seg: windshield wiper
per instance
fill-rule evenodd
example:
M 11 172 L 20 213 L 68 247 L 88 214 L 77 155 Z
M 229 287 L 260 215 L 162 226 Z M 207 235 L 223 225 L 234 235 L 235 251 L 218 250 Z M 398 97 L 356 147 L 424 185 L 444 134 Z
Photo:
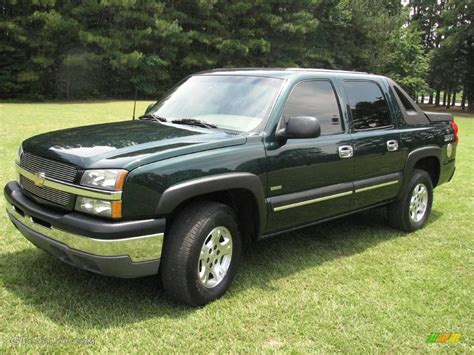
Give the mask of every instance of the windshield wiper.
M 188 118 L 185 118 L 181 119 L 176 119 L 171 121 L 172 123 L 176 123 L 181 124 L 192 125 L 207 128 L 217 128 L 217 126 L 213 124 L 208 123 L 200 120 Z
M 154 121 L 167 122 L 167 119 L 161 116 L 154 114 L 147 113 L 139 117 L 140 120 L 147 120 Z

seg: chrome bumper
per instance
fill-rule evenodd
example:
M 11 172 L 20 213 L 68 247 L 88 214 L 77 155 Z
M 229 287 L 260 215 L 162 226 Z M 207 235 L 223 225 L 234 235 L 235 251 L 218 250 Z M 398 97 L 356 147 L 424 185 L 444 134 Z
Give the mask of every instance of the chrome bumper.
M 12 204 L 7 202 L 7 211 L 9 215 L 31 230 L 66 246 L 71 249 L 77 250 L 82 252 L 99 256 L 128 256 L 132 262 L 139 262 L 160 259 L 163 243 L 164 233 L 160 233 L 151 235 L 139 236 L 130 238 L 107 240 L 109 239 L 97 239 L 69 233 L 53 227 L 48 227 L 36 222 L 34 218 L 19 213 Z

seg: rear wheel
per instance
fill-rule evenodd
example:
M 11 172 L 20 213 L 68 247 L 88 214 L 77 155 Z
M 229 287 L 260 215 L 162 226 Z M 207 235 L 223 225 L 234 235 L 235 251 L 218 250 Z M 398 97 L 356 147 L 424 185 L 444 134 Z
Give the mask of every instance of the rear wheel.
M 398 228 L 404 231 L 409 232 L 422 228 L 426 224 L 431 212 L 433 197 L 433 189 L 431 179 L 427 172 L 419 169 L 415 169 L 401 198 L 389 205 L 387 210 L 389 222 L 393 227 Z
M 223 295 L 228 289 L 235 275 L 241 251 L 241 241 L 238 227 L 233 210 L 225 204 L 210 202 L 198 202 L 190 205 L 181 212 L 174 221 L 166 237 L 165 244 L 161 261 L 160 272 L 164 288 L 171 297 L 178 300 L 194 306 L 203 305 Z

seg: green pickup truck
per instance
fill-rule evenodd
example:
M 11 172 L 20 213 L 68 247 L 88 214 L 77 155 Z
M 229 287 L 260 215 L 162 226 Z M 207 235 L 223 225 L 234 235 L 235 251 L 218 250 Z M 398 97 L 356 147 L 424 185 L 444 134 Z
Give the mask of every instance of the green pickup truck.
M 125 278 L 158 275 L 167 293 L 173 298 L 191 305 L 202 305 L 224 295 L 236 274 L 243 246 L 247 243 L 378 206 L 386 206 L 389 224 L 408 232 L 422 228 L 429 218 L 434 188 L 451 180 L 455 170 L 457 127 L 450 114 L 424 113 L 397 84 L 386 77 L 364 73 L 313 69 L 234 69 L 202 72 L 186 78 L 136 120 L 80 127 L 42 134 L 25 140 L 19 149 L 16 165 L 19 180 L 10 182 L 4 188 L 8 216 L 20 232 L 35 245 L 70 265 L 100 274 Z

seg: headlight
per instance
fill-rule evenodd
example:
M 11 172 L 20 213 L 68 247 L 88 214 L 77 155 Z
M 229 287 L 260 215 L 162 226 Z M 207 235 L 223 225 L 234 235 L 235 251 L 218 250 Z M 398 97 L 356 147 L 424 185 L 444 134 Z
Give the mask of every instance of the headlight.
M 23 156 L 23 148 L 21 144 L 18 149 L 16 160 L 16 162 L 20 163 L 21 159 L 22 154 Z
M 82 212 L 99 216 L 111 217 L 112 218 L 122 218 L 122 201 L 109 201 L 97 199 L 94 199 L 86 197 L 78 196 L 76 200 L 75 210 Z
M 100 189 L 113 190 L 122 190 L 128 171 L 119 169 L 108 169 L 106 170 L 86 170 L 81 179 L 81 185 Z M 86 213 L 101 216 L 115 218 L 122 218 L 122 200 L 111 201 L 78 196 L 76 200 L 75 210 Z
M 21 144 L 20 144 L 19 148 L 18 148 L 16 160 L 17 165 L 20 165 L 22 154 L 23 156 L 23 148 Z M 16 178 L 18 183 L 21 184 L 20 177 L 20 175 L 17 171 L 16 174 Z
M 114 170 L 86 170 L 83 175 L 81 181 L 81 185 L 98 188 L 110 190 L 121 190 L 128 172 L 125 170 L 112 169 Z

